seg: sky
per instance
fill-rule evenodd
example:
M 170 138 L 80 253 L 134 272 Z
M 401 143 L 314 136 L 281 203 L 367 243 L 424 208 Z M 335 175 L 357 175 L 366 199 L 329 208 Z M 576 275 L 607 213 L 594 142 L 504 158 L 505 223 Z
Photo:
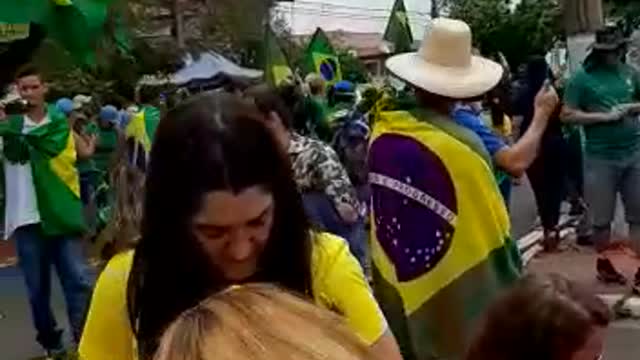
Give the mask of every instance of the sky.
M 341 29 L 346 31 L 359 32 L 372 32 L 383 33 L 392 7 L 395 0 L 295 0 L 294 3 L 281 3 L 276 10 L 289 24 L 294 34 L 304 34 L 313 33 L 318 26 L 327 31 L 337 30 Z M 429 18 L 430 0 L 404 0 L 406 5 L 413 32 L 414 38 L 420 39 L 424 32 L 424 28 Z

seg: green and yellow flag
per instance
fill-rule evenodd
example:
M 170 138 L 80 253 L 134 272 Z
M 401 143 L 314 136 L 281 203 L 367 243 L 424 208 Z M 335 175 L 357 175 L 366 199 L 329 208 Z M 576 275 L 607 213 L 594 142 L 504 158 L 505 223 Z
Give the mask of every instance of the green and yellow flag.
M 491 160 L 478 137 L 450 120 L 426 111 L 412 110 L 381 113 L 373 129 L 369 160 L 372 195 L 372 250 L 375 292 L 406 359 L 461 359 L 469 341 L 475 322 L 500 291 L 518 280 L 521 270 L 521 260 L 516 244 L 510 238 L 510 220 L 492 171 Z
M 414 41 L 410 25 L 407 14 L 407 11 L 403 0 L 396 0 L 392 10 L 384 36 L 384 40 L 394 44 L 394 53 L 401 53 L 413 51 L 413 43 Z
M 342 73 L 339 59 L 331 44 L 329 39 L 322 29 L 318 28 L 312 38 L 305 53 L 305 62 L 309 72 L 314 72 L 320 74 L 327 83 L 332 84 L 342 80 Z
M 132 118 L 125 130 L 125 134 L 127 138 L 132 138 L 143 147 L 144 151 L 149 152 L 154 139 L 155 133 L 160 121 L 161 114 L 159 109 L 153 106 L 146 106 L 139 112 L 131 117 Z
M 48 106 L 49 122 L 23 135 L 24 116 L 17 115 L 11 117 L 8 121 L 0 123 L 0 134 L 4 141 L 4 155 L 9 162 L 25 164 L 29 163 L 32 169 L 33 179 L 41 221 L 42 230 L 46 236 L 58 236 L 82 233 L 85 229 L 85 222 L 83 212 L 83 206 L 80 198 L 79 177 L 76 165 L 76 153 L 74 139 L 65 116 L 53 106 Z
M 265 48 L 265 78 L 268 83 L 273 86 L 278 86 L 286 79 L 293 76 L 293 73 L 288 63 L 286 56 L 279 43 L 277 37 L 271 28 L 269 26 L 266 31 L 264 44 Z
M 114 0 L 8 0 L 0 2 L 0 23 L 20 25 L 31 23 L 41 25 L 45 30 L 47 37 L 54 40 L 63 46 L 78 62 L 91 65 L 95 62 L 95 50 L 98 39 L 104 35 L 104 27 L 110 7 Z

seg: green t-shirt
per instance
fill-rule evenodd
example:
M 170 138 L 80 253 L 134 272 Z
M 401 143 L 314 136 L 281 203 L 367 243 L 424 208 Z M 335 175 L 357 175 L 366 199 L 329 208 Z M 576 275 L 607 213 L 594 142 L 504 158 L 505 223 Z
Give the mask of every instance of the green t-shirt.
M 311 96 L 307 98 L 306 105 L 307 114 L 311 124 L 310 124 L 313 129 L 320 138 L 324 140 L 330 139 L 331 135 L 331 131 L 328 122 L 328 111 L 326 101 L 320 97 Z
M 117 131 L 113 128 L 105 128 L 107 129 L 100 128 L 98 132 L 98 141 L 93 159 L 98 170 L 104 173 L 108 171 L 112 158 L 117 146 L 118 138 Z
M 639 75 L 634 69 L 627 65 L 621 65 L 614 68 L 596 68 L 589 72 L 581 69 L 570 79 L 565 92 L 564 101 L 567 105 L 585 112 L 608 112 L 617 105 L 640 101 L 640 82 Z M 614 122 L 588 125 L 584 126 L 586 145 L 585 149 L 588 154 L 608 159 L 620 159 L 636 151 L 640 146 L 640 123 L 636 116 L 628 116 L 622 120 Z
M 78 159 L 76 163 L 76 167 L 78 171 L 81 175 L 92 173 L 96 170 L 95 163 L 93 157 L 89 159 Z M 96 135 L 98 132 L 98 126 L 94 122 L 90 122 L 83 127 L 82 131 L 84 135 Z

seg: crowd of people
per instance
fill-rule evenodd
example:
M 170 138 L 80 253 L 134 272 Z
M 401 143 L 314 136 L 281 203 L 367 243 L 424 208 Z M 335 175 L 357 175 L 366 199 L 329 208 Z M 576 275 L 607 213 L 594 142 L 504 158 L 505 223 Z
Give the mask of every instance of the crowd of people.
M 351 111 L 331 123 L 327 109 L 348 96 L 316 76 L 307 77 L 305 93 L 297 84 L 240 86 L 194 95 L 157 117 L 158 110 L 150 106 L 122 110 L 106 104 L 92 114 L 83 95 L 46 104 L 47 85 L 41 73 L 29 66 L 16 75 L 16 88 L 29 105 L 22 115 L 6 115 L 0 124 L 6 177 L 6 235 L 16 241 L 20 266 L 24 273 L 38 341 L 51 359 L 63 359 L 67 352 L 50 306 L 51 266 L 55 266 L 62 285 L 78 357 L 85 360 L 308 359 L 505 359 L 601 360 L 605 333 L 611 319 L 609 308 L 594 294 L 561 276 L 523 276 L 521 256 L 511 235 L 509 209 L 511 184 L 526 173 L 533 185 L 545 233 L 545 249 L 553 252 L 561 240 L 558 229 L 560 206 L 565 199 L 572 199 L 579 211 L 591 214 L 593 235 L 584 239 L 604 251 L 608 246 L 616 194 L 622 193 L 632 238 L 637 240 L 635 177 L 640 130 L 637 73 L 622 63 L 624 40 L 612 27 L 599 32 L 593 50 L 582 69 L 565 84 L 538 58 L 526 65 L 525 87 L 512 97 L 511 75 L 497 62 L 473 54 L 470 27 L 458 20 L 436 19 L 418 52 L 390 57 L 386 68 L 408 85 L 394 109 L 378 105 Z M 95 287 L 80 240 L 100 239 L 100 232 L 112 231 Z M 586 150 L 572 148 L 562 120 L 584 126 Z M 585 153 L 584 200 L 580 170 L 571 175 L 560 160 L 577 153 L 577 162 Z M 625 280 L 604 256 L 597 263 L 603 281 Z M 98 208 L 110 208 L 101 225 Z M 571 197 L 564 184 L 573 183 Z

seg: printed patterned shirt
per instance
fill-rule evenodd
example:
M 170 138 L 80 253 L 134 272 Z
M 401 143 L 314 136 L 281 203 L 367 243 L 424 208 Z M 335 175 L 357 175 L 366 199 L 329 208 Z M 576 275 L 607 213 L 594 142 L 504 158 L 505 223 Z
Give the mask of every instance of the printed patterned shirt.
M 358 209 L 358 202 L 354 188 L 350 181 L 347 173 L 334 150 L 330 147 L 320 141 L 306 137 L 293 133 L 289 147 L 288 152 L 293 168 L 294 177 L 299 189 L 302 193 L 311 192 L 318 192 L 325 193 L 332 201 L 336 207 L 341 204 L 346 204 Z

